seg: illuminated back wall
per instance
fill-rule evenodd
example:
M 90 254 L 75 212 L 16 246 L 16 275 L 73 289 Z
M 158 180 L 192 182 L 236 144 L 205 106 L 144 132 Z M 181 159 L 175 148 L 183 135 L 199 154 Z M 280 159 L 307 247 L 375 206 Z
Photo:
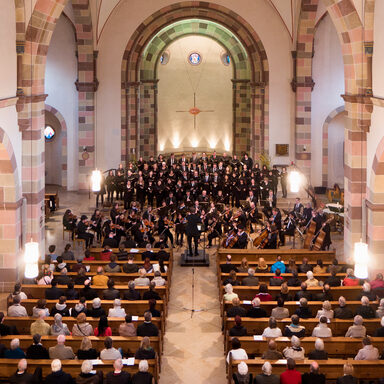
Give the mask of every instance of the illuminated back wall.
M 231 151 L 233 130 L 232 125 L 233 118 L 232 105 L 232 87 L 233 69 L 231 63 L 226 62 L 224 48 L 212 39 L 201 36 L 187 36 L 174 42 L 167 47 L 163 63 L 158 65 L 158 152 L 201 151 L 216 149 L 218 152 Z M 194 93 L 198 110 L 194 109 L 194 115 L 189 112 L 194 106 Z M 189 62 L 191 53 L 196 53 L 200 56 L 194 55 Z M 195 115 L 196 125 L 194 122 Z

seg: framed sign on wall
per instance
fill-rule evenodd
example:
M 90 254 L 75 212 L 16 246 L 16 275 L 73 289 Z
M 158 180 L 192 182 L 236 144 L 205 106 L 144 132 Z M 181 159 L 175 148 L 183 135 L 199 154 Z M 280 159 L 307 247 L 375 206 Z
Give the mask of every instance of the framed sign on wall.
M 289 144 L 276 144 L 276 156 L 288 156 L 289 154 Z

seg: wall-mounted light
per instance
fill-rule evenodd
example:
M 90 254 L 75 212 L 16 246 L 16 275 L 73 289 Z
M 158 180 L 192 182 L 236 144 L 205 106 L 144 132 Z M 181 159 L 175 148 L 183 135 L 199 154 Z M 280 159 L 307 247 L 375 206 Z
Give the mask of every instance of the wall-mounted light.
M 290 190 L 292 193 L 298 193 L 301 185 L 301 177 L 300 173 L 296 170 L 293 170 L 289 172 L 289 176 Z
M 99 192 L 101 188 L 101 174 L 100 170 L 96 170 L 98 169 L 92 171 L 91 180 L 91 188 L 93 192 Z
M 39 245 L 37 242 L 33 242 L 31 238 L 31 241 L 25 244 L 24 261 L 25 263 L 24 274 L 27 279 L 34 278 L 38 276 L 38 269 L 39 249 Z
M 369 260 L 368 251 L 368 244 L 364 243 L 363 243 L 361 239 L 360 242 L 355 243 L 354 246 L 355 274 L 359 279 L 364 279 L 368 277 L 368 264 Z

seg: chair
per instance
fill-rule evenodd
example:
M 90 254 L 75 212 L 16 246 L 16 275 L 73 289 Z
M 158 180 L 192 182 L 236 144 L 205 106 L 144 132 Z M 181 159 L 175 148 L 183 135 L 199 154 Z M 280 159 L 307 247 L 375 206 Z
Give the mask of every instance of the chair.
M 72 230 L 68 229 L 66 229 L 63 225 L 63 241 L 65 238 L 65 233 L 68 233 L 68 240 L 72 240 L 72 232 L 73 234 Z
M 77 235 L 75 235 L 73 241 L 75 248 L 76 246 L 76 244 L 81 244 L 83 251 L 85 251 L 86 247 L 86 240 L 84 239 L 78 238 Z

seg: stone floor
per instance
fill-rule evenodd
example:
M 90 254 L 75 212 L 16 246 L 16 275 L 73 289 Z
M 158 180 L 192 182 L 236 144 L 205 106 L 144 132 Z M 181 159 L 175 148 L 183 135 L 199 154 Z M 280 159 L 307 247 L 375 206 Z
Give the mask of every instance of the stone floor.
M 174 255 L 175 259 L 170 296 L 169 307 L 164 344 L 164 353 L 162 357 L 162 368 L 160 384 L 177 383 L 198 383 L 221 384 L 225 382 L 225 365 L 218 296 L 218 290 L 216 276 L 216 266 L 214 256 L 215 248 L 208 251 L 210 258 L 210 267 L 195 268 L 194 283 L 194 303 L 192 299 L 192 291 L 193 271 L 191 267 L 181 267 L 179 262 L 182 249 L 175 249 Z M 84 193 L 60 191 L 60 208 L 46 223 L 46 253 L 50 244 L 56 244 L 58 255 L 62 252 L 65 245 L 68 241 L 68 236 L 63 241 L 62 230 L 62 215 L 69 206 L 76 215 L 86 214 L 90 216 L 94 210 L 95 204 L 94 197 Z M 339 257 L 342 252 L 342 235 L 337 235 L 332 237 Z M 5 304 L 5 297 L 0 296 L 0 308 Z M 74 249 L 76 255 L 82 255 L 82 249 Z M 192 316 L 191 308 L 197 310 Z M 287 244 L 288 249 L 292 244 Z

